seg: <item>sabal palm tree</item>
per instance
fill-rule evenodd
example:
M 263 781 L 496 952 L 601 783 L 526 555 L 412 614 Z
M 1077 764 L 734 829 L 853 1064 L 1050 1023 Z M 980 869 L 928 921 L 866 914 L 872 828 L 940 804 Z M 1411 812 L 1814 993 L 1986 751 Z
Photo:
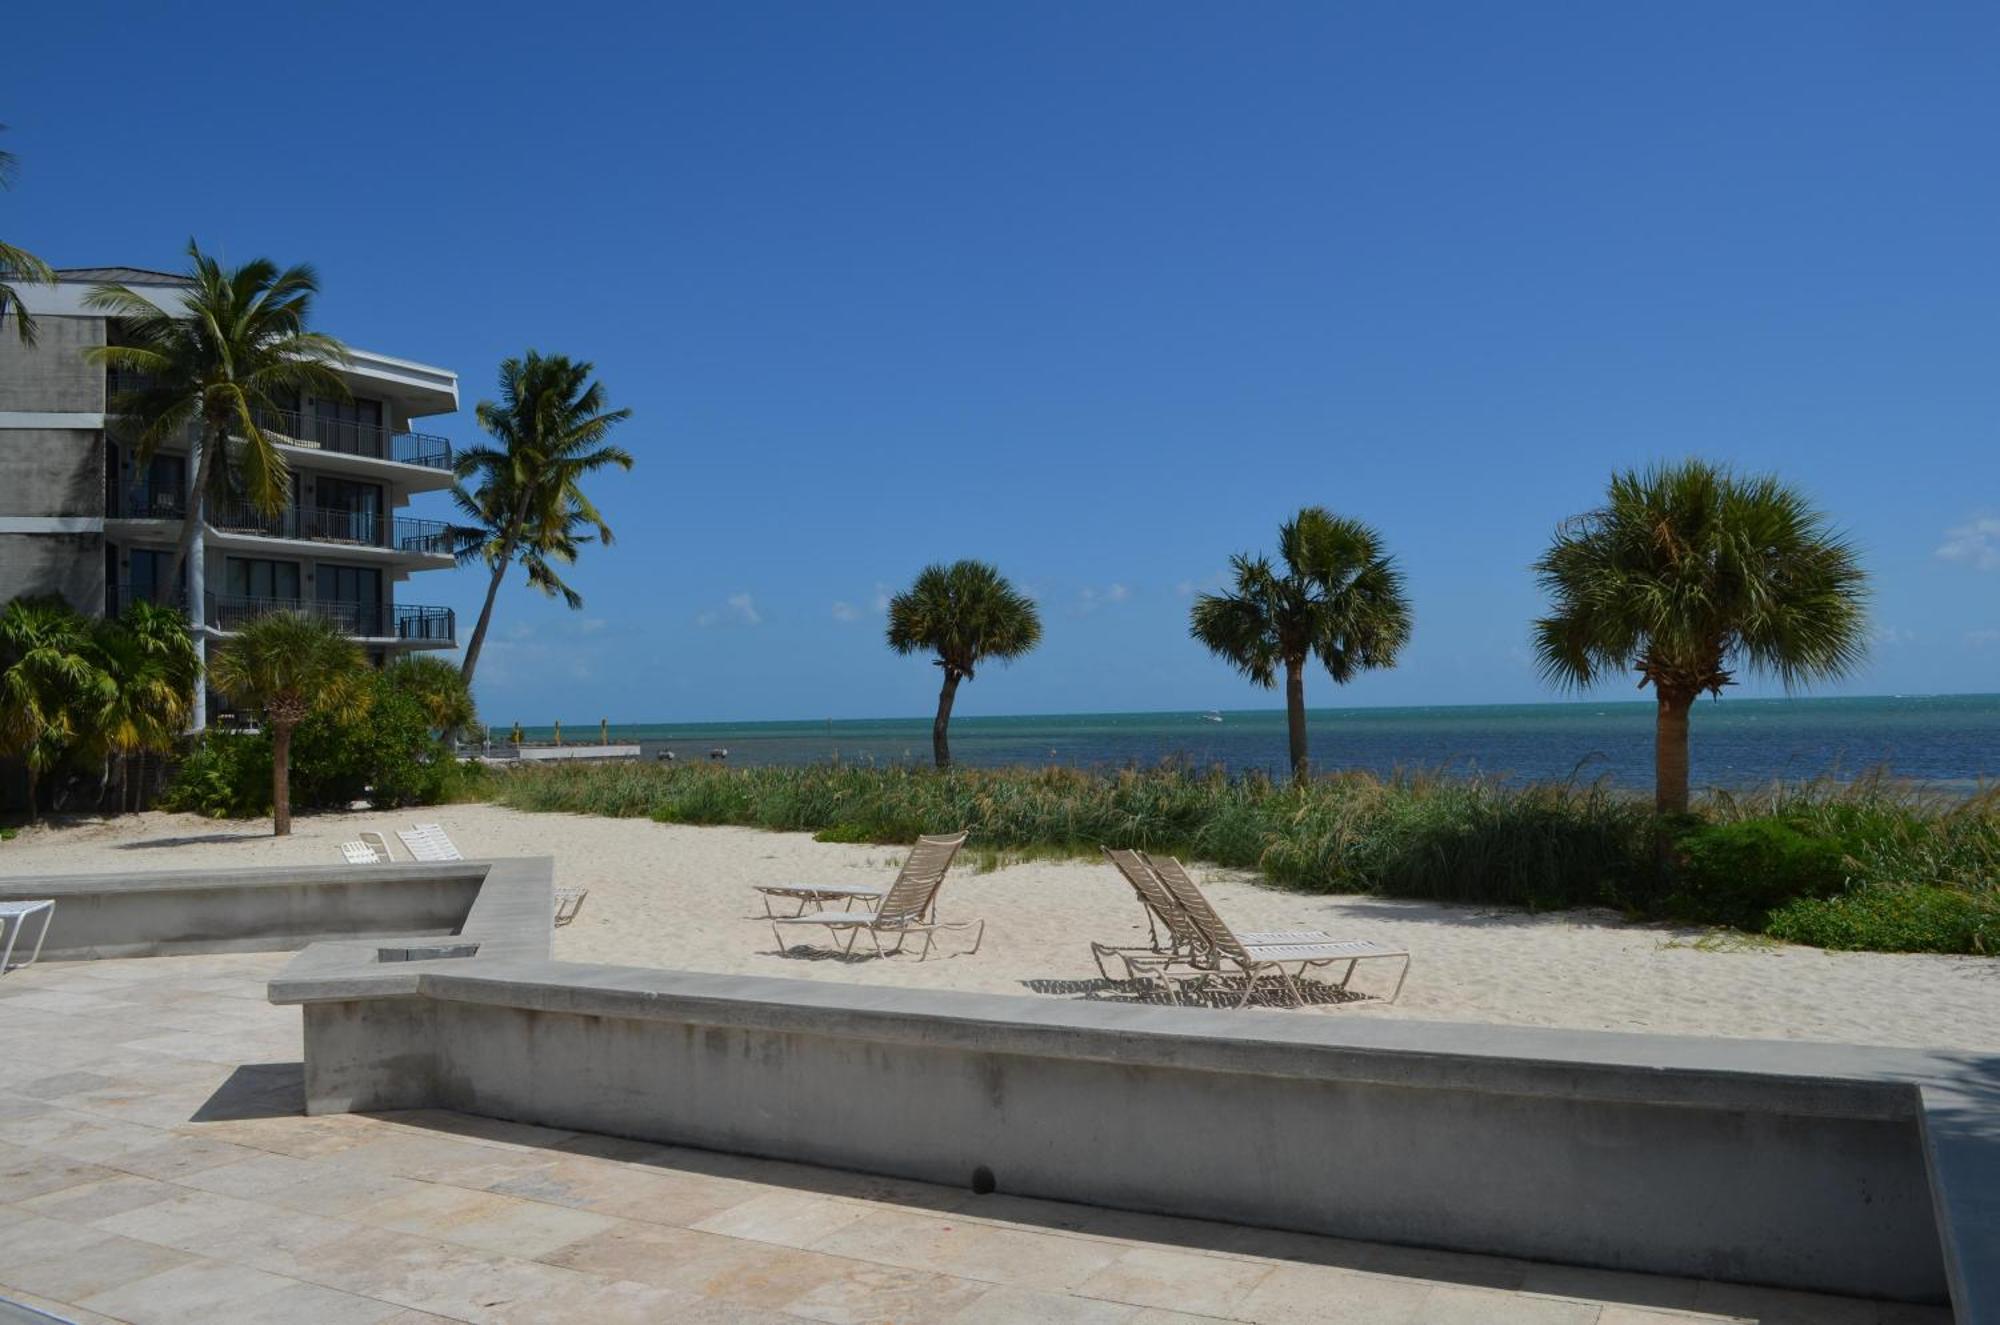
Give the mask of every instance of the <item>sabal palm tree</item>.
M 13 599 L 0 613 L 0 752 L 20 758 L 25 766 L 30 820 L 39 818 L 39 782 L 90 729 L 92 718 L 111 697 L 111 682 L 96 660 L 89 622 L 59 596 Z
M 1605 505 L 1567 522 L 1533 570 L 1553 601 L 1550 614 L 1534 622 L 1536 650 L 1546 679 L 1580 689 L 1631 667 L 1656 696 L 1656 809 L 1664 814 L 1685 811 L 1689 802 L 1689 714 L 1695 698 L 1733 685 L 1737 667 L 1775 676 L 1787 687 L 1848 673 L 1864 656 L 1866 579 L 1854 550 L 1799 493 L 1769 476 L 1737 476 L 1726 468 L 1693 460 L 1613 475 Z
M 35 255 L 15 246 L 0 242 L 0 326 L 4 323 L 11 309 L 20 343 L 31 348 L 37 343 L 37 324 L 21 301 L 14 284 L 20 280 L 52 285 L 56 278 L 50 266 Z M 0 189 L 11 188 L 17 172 L 17 161 L 12 153 L 0 149 Z
M 146 754 L 169 752 L 187 725 L 201 680 L 201 661 L 182 613 L 167 605 L 140 600 L 132 602 L 119 617 L 98 623 L 94 645 L 111 684 L 103 705 L 94 716 L 93 740 L 117 763 L 118 811 L 126 809 L 130 760 Z
M 269 423 L 275 414 L 298 407 L 302 393 L 343 400 L 349 393 L 333 367 L 347 360 L 341 343 L 307 327 L 318 280 L 309 264 L 281 269 L 264 258 L 228 270 L 189 241 L 190 285 L 168 309 L 120 285 L 95 287 L 86 304 L 120 320 L 123 343 L 92 349 L 91 360 L 138 375 L 147 384 L 110 401 L 143 464 L 163 447 L 181 444 L 195 428 L 200 440 L 189 502 L 167 581 L 175 587 L 199 531 L 207 498 L 244 498 L 268 515 L 283 510 L 289 495 L 289 472 Z
M 211 681 L 232 700 L 258 712 L 272 735 L 274 835 L 287 835 L 290 831 L 289 755 L 293 732 L 302 721 L 316 714 L 347 715 L 364 708 L 369 698 L 369 669 L 360 648 L 341 634 L 338 625 L 317 614 L 278 612 L 247 621 L 210 663 Z
M 609 546 L 613 532 L 581 488 L 582 478 L 608 466 L 630 471 L 634 457 L 607 440 L 615 426 L 630 417 L 630 409 L 608 410 L 603 385 L 591 379 L 594 364 L 530 350 L 522 357 L 503 360 L 499 372 L 499 401 L 480 401 L 475 417 L 498 445 L 468 448 L 458 455 L 456 501 L 475 529 L 460 551 L 461 563 L 483 562 L 491 572 L 486 596 L 462 663 L 462 675 L 471 683 L 490 623 L 498 590 L 511 564 L 522 562 L 531 585 L 550 595 L 560 594 L 572 609 L 581 608 L 582 598 L 561 579 L 557 566 L 573 563 L 580 545 L 592 539 Z
M 976 667 L 990 658 L 1008 661 L 1031 652 L 1040 642 L 1043 627 L 1034 601 L 1013 587 L 993 566 L 974 560 L 961 560 L 949 565 L 933 564 L 922 571 L 909 589 L 892 597 L 888 609 L 887 642 L 899 654 L 931 653 L 943 676 L 933 728 L 934 761 L 940 770 L 950 765 L 948 726 L 959 683 L 974 679 Z
M 1274 688 L 1282 671 L 1287 705 L 1290 763 L 1295 780 L 1309 777 L 1309 752 L 1303 679 L 1309 659 L 1317 657 L 1335 683 L 1345 684 L 1363 670 L 1393 666 L 1412 629 L 1412 612 L 1404 593 L 1403 576 L 1372 527 L 1310 506 L 1280 527 L 1281 572 L 1266 556 L 1236 555 L 1231 562 L 1235 580 L 1232 592 L 1200 595 L 1190 608 L 1191 635 L 1262 688 Z

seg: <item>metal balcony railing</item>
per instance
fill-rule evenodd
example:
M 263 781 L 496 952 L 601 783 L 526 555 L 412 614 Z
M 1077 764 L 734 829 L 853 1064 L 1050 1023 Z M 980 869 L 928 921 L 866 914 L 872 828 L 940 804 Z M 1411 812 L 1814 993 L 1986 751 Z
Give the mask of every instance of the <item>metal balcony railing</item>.
M 332 621 L 344 634 L 364 638 L 392 638 L 414 641 L 452 643 L 455 639 L 455 614 L 451 608 L 403 604 L 392 605 L 282 598 L 247 597 L 209 594 L 204 597 L 207 624 L 222 632 L 232 632 L 258 617 L 280 612 L 305 613 Z
M 260 427 L 286 441 L 298 445 L 443 470 L 451 469 L 453 461 L 450 440 L 440 436 L 410 431 L 395 431 L 381 426 L 353 421 L 324 418 L 318 414 L 293 411 L 263 411 L 258 420 Z M 107 409 L 114 409 L 119 397 L 146 389 L 150 384 L 144 376 L 111 369 L 106 370 Z
M 111 500 L 108 514 L 114 518 L 179 520 L 185 516 L 186 496 L 180 484 L 154 486 L 148 479 L 134 485 L 114 488 L 110 493 Z
M 453 526 L 445 522 L 406 517 L 389 517 L 370 512 L 328 508 L 289 508 L 273 516 L 251 506 L 239 505 L 208 513 L 208 523 L 221 531 L 422 553 L 449 555 L 455 551 L 460 537 Z

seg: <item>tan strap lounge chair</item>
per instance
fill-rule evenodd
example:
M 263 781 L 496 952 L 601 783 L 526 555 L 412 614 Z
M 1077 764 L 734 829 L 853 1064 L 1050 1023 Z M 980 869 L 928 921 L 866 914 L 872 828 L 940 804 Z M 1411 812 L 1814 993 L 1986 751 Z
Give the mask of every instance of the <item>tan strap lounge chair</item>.
M 809 910 L 822 912 L 829 903 L 840 903 L 844 909 L 851 909 L 856 902 L 878 907 L 885 896 L 885 890 L 879 888 L 787 884 L 783 885 L 753 885 L 761 896 L 768 919 L 779 919 L 772 906 L 774 898 L 795 902 L 796 906 L 786 919 L 803 915 Z M 898 880 L 913 871 L 923 873 L 947 867 L 965 835 L 961 834 L 955 839 L 922 837 L 907 855 Z M 935 859 L 940 851 L 944 864 L 941 868 Z
M 1238 1007 L 1246 1005 L 1261 979 L 1275 979 L 1292 997 L 1297 1006 L 1304 1006 L 1306 1000 L 1296 981 L 1306 970 L 1345 964 L 1335 988 L 1344 992 L 1358 962 L 1373 959 L 1399 959 L 1402 965 L 1388 1003 L 1399 997 L 1410 965 L 1410 953 L 1368 940 L 1339 940 L 1252 944 L 1233 932 L 1177 860 L 1147 858 L 1157 879 L 1167 888 L 1205 940 L 1214 975 L 1233 965 L 1244 977 L 1244 991 Z
M 976 953 L 983 936 L 984 920 L 945 922 L 935 919 L 935 900 L 951 864 L 967 835 L 964 831 L 948 837 L 924 836 L 912 847 L 897 878 L 872 910 L 823 911 L 770 919 L 780 950 L 787 949 L 786 926 L 795 934 L 806 933 L 809 926 L 829 935 L 847 931 L 843 955 L 851 954 L 861 932 L 868 933 L 879 955 L 899 954 L 909 934 L 922 934 L 925 942 L 919 960 L 929 956 L 937 930 L 977 929 L 969 954 Z M 895 947 L 885 951 L 880 940 L 883 933 L 896 935 Z
M 1142 974 L 1158 975 L 1171 966 L 1184 965 L 1212 969 L 1205 956 L 1209 944 L 1181 905 L 1154 872 L 1146 857 L 1136 850 L 1100 848 L 1132 889 L 1147 916 L 1150 943 L 1146 947 L 1105 945 L 1092 941 L 1090 946 L 1101 975 L 1108 980 L 1115 979 L 1106 963 L 1108 957 L 1123 963 L 1127 980 L 1140 978 Z M 1332 941 L 1323 931 L 1256 932 L 1239 936 L 1246 944 L 1277 944 Z

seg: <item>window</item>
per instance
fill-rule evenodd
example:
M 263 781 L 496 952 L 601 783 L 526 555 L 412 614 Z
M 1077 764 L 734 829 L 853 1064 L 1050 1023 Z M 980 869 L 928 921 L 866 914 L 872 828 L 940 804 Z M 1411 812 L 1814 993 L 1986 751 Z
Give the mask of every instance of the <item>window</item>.
M 299 566 L 295 563 L 231 557 L 227 563 L 227 590 L 230 596 L 240 598 L 297 600 L 301 598 Z
M 321 537 L 371 544 L 378 543 L 383 509 L 383 491 L 380 485 L 347 479 L 321 476 L 316 482 L 316 502 Z
M 318 563 L 315 575 L 317 601 L 323 605 L 339 604 L 339 610 L 332 615 L 343 622 L 347 633 L 366 636 L 382 635 L 381 610 L 382 578 L 380 569 Z
M 348 453 L 378 456 L 383 453 L 382 428 L 382 407 L 379 401 L 360 399 L 341 401 L 315 399 L 313 407 L 313 439 L 326 449 Z
M 130 600 L 161 602 L 170 597 L 166 580 L 171 560 L 170 554 L 162 551 L 146 549 L 133 549 L 129 554 L 127 576 Z

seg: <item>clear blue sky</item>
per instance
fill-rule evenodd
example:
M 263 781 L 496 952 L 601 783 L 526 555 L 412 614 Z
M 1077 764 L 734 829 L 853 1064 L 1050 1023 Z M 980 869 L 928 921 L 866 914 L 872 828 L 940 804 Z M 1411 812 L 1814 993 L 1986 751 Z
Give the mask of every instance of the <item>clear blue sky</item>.
M 359 346 L 457 368 L 467 410 L 437 428 L 463 443 L 500 357 L 531 345 L 595 360 L 640 466 L 596 491 L 620 538 L 575 571 L 588 607 L 572 614 L 509 582 L 478 688 L 492 722 L 928 714 L 936 670 L 885 651 L 877 598 L 932 559 L 991 558 L 1043 603 L 1045 647 L 961 692 L 960 714 L 1272 704 L 1185 638 L 1186 596 L 1308 502 L 1376 523 L 1407 566 L 1418 626 L 1403 666 L 1346 688 L 1308 684 L 1313 704 L 1500 702 L 1549 698 L 1526 658 L 1537 594 L 1526 569 L 1559 519 L 1592 504 L 1612 467 L 1693 453 L 1796 479 L 1854 535 L 1876 580 L 1876 648 L 1845 694 L 2000 690 L 2000 8 L 1990 5 L 1146 4 L 292 5 L 32 5 L 11 21 L 0 115 L 23 176 L 0 206 L 6 236 L 57 263 L 175 266 L 188 235 L 228 255 L 318 264 L 324 328 Z M 402 596 L 476 611 L 476 575 L 422 575 Z

